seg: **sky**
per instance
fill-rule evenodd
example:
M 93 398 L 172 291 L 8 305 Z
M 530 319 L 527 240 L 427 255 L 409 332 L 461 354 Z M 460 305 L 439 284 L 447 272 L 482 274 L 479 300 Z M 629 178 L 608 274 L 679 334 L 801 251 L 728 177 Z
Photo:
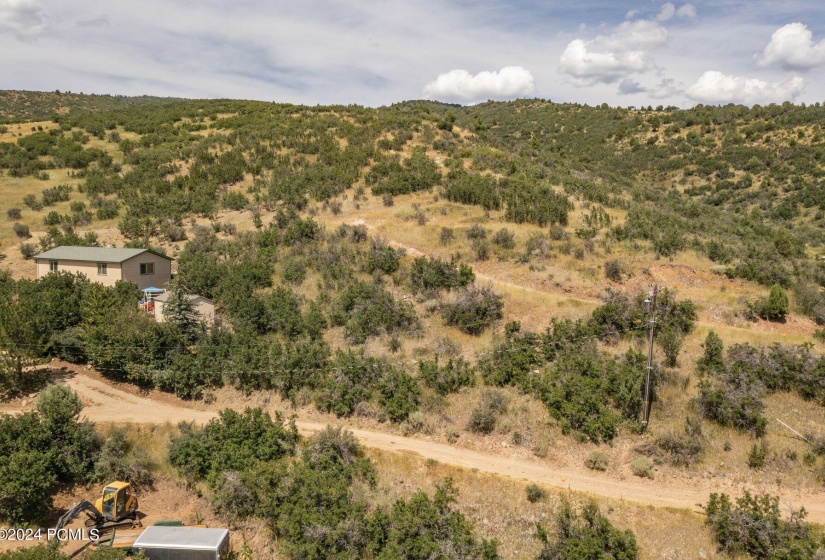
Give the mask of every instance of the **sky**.
M 617 106 L 675 106 L 825 102 L 825 9 L 819 0 L 748 0 L 682 1 L 428 0 L 307 0 L 288 2 L 273 0 L 108 0 L 0 0 L 0 89 L 205 98 L 251 99 L 304 104 L 356 104 L 374 107 L 412 99 L 429 99 L 462 104 L 525 98 Z

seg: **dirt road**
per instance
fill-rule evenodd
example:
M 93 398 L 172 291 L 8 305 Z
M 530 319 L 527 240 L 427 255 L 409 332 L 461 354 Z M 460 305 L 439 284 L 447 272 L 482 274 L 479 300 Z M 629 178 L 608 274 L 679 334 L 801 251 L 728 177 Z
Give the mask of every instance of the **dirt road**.
M 620 479 L 586 470 L 550 466 L 539 459 L 512 458 L 470 450 L 461 447 L 391 434 L 350 428 L 363 445 L 383 450 L 414 455 L 452 465 L 594 495 L 630 501 L 642 504 L 696 510 L 699 503 L 706 503 L 710 493 L 723 491 L 738 494 L 743 488 L 720 488 L 714 486 L 714 482 L 700 479 L 692 482 L 664 480 Z M 83 415 L 93 422 L 174 423 L 182 421 L 207 422 L 217 414 L 213 411 L 194 408 L 170 399 L 162 400 L 130 393 L 99 379 L 81 373 L 64 377 L 63 382 L 79 393 L 84 405 Z M 794 495 L 783 491 L 782 508 L 804 506 L 809 513 L 808 520 L 825 524 L 825 492 Z M 298 421 L 297 426 L 301 434 L 310 434 L 323 429 L 327 424 Z

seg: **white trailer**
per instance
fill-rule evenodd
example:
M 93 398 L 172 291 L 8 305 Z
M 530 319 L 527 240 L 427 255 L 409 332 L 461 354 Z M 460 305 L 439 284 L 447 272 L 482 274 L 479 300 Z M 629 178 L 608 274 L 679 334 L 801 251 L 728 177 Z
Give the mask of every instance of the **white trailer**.
M 229 550 L 229 530 L 216 528 L 176 527 L 164 526 L 151 526 L 146 528 L 133 544 L 132 548 L 135 552 L 142 551 L 149 560 L 226 560 Z

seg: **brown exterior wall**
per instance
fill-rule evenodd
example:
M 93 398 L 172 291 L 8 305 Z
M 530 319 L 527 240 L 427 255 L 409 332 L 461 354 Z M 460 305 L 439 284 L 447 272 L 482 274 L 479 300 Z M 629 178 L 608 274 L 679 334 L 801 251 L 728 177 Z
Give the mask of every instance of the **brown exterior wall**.
M 73 261 L 58 260 L 58 272 L 81 273 L 87 276 L 90 281 L 97 282 L 110 287 L 115 285 L 116 281 L 122 279 L 121 274 L 121 263 L 107 263 L 107 275 L 98 275 L 97 270 L 97 262 Z M 43 259 L 43 260 L 38 259 L 36 264 L 37 268 L 37 278 L 41 278 L 50 272 L 50 260 Z

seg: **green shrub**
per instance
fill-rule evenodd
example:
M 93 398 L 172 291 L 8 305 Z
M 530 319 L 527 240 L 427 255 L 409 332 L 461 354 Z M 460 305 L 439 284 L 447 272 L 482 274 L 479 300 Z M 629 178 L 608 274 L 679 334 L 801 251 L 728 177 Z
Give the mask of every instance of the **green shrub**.
M 109 199 L 101 200 L 101 201 L 96 211 L 96 215 L 99 220 L 110 220 L 118 217 L 120 204 L 117 200 Z
M 653 465 L 646 457 L 638 457 L 632 461 L 630 466 L 632 473 L 636 476 L 644 478 L 653 478 Z
M 634 534 L 629 530 L 621 531 L 613 526 L 601 512 L 595 502 L 589 502 L 578 511 L 572 506 L 567 498 L 562 496 L 561 503 L 555 515 L 556 528 L 552 535 L 537 523 L 537 537 L 543 544 L 537 560 L 564 560 L 597 559 L 634 560 L 638 558 L 639 551 Z
M 621 282 L 623 274 L 625 273 L 624 268 L 620 261 L 614 259 L 610 259 L 605 262 L 604 267 L 604 273 L 606 278 L 614 282 Z
M 817 537 L 813 527 L 804 521 L 806 514 L 804 509 L 792 510 L 787 519 L 782 519 L 779 509 L 779 498 L 766 494 L 753 496 L 746 490 L 744 496 L 735 500 L 737 505 L 733 504 L 727 494 L 712 493 L 705 508 L 708 524 L 721 552 L 734 556 L 746 554 L 755 559 L 764 560 L 780 558 L 794 559 L 815 558 L 825 552 L 821 539 Z
M 617 435 L 620 424 L 624 419 L 634 421 L 640 415 L 642 403 L 641 386 L 645 358 L 642 354 L 630 351 L 621 359 L 600 354 L 594 344 L 582 344 L 563 349 L 558 355 L 554 364 L 549 370 L 533 379 L 526 386 L 532 388 L 547 407 L 552 417 L 558 421 L 564 433 L 577 432 L 593 442 L 610 441 Z
M 502 228 L 495 233 L 492 238 L 493 243 L 504 249 L 515 249 L 515 234 L 510 230 L 506 228 Z
M 687 431 L 683 433 L 669 431 L 656 437 L 653 441 L 637 446 L 635 450 L 644 455 L 649 456 L 676 466 L 690 467 L 699 463 L 706 447 L 706 442 L 701 433 L 692 433 Z
M 485 261 L 489 259 L 490 255 L 490 248 L 489 244 L 486 240 L 480 239 L 474 239 L 472 242 L 472 247 L 475 254 L 476 260 L 481 261 Z
M 507 407 L 507 399 L 505 394 L 499 391 L 488 389 L 484 389 L 481 394 L 481 398 L 479 404 L 471 412 L 467 427 L 468 430 L 474 433 L 488 434 L 492 433 L 495 428 L 499 416 L 505 412 Z
M 125 429 L 114 429 L 108 435 L 101 448 L 95 463 L 95 470 L 96 478 L 100 480 L 126 480 L 137 486 L 150 485 L 154 479 L 153 471 L 156 467 L 149 458 L 145 450 L 129 441 Z
M 49 455 L 38 451 L 19 450 L 8 454 L 0 466 L 0 518 L 15 525 L 28 523 L 43 519 L 52 505 L 52 496 L 57 484 L 57 477 L 53 471 Z
M 764 405 L 762 401 L 764 390 L 760 385 L 752 383 L 746 378 L 741 375 L 719 385 L 714 385 L 704 380 L 699 382 L 699 394 L 696 401 L 700 414 L 723 425 L 727 425 L 750 433 L 756 437 L 763 436 L 767 425 L 767 419 L 763 416 Z
M 594 451 L 589 454 L 585 460 L 585 464 L 590 470 L 606 471 L 609 462 L 607 456 L 603 453 L 598 451 Z
M 60 552 L 59 548 L 52 543 L 47 543 L 43 542 L 34 547 L 20 548 L 13 550 L 4 552 L 0 552 L 0 560 L 69 560 L 70 557 Z M 119 556 L 112 558 L 125 558 L 125 552 Z M 101 557 L 95 556 L 96 560 L 103 560 Z M 85 558 L 90 558 L 88 554 Z
M 52 206 L 59 202 L 68 201 L 70 193 L 75 189 L 71 186 L 66 184 L 62 184 L 52 188 L 44 189 L 42 193 L 43 206 Z
M 767 462 L 770 449 L 767 442 L 763 437 L 758 445 L 754 444 L 749 452 L 747 461 L 749 468 L 756 470 L 763 468 Z
M 396 196 L 400 194 L 406 194 L 427 189 L 439 183 L 442 177 L 437 164 L 427 156 L 423 147 L 416 146 L 412 148 L 410 157 L 400 162 L 395 158 L 382 159 L 375 164 L 367 175 L 366 184 L 372 185 L 372 191 L 374 195 L 390 194 Z
M 281 276 L 284 282 L 295 285 L 300 285 L 305 280 L 307 273 L 307 265 L 304 259 L 297 256 L 293 256 L 285 259 L 282 265 L 281 272 Z
M 29 226 L 23 225 L 24 224 L 15 223 L 12 227 L 13 231 L 17 237 L 22 239 L 26 239 L 31 237 Z
M 493 432 L 495 428 L 497 420 L 497 416 L 493 410 L 482 406 L 478 406 L 471 411 L 467 426 L 468 430 L 474 433 L 489 434 Z
M 400 263 L 400 258 L 403 254 L 402 251 L 391 247 L 385 239 L 380 237 L 375 237 L 370 240 L 370 245 L 365 266 L 365 272 L 372 273 L 377 270 L 387 274 L 391 274 L 398 270 Z
M 472 523 L 457 511 L 453 511 L 451 505 L 455 502 L 458 492 L 453 484 L 449 478 L 437 486 L 432 498 L 422 491 L 417 492 L 407 500 L 397 500 L 388 515 L 380 509 L 375 512 L 368 522 L 373 531 L 372 541 L 368 546 L 373 549 L 381 551 L 379 558 L 421 558 L 462 558 L 484 560 L 499 560 L 496 542 L 477 538 L 473 533 Z
M 246 196 L 241 193 L 236 191 L 228 192 L 222 197 L 221 203 L 223 207 L 232 210 L 239 211 L 244 209 L 248 206 L 249 202 Z
M 37 250 L 34 244 L 30 243 L 21 243 L 19 249 L 22 256 L 26 259 L 30 259 L 37 254 Z
M 495 321 L 500 320 L 503 316 L 503 307 L 502 296 L 494 291 L 491 285 L 479 286 L 471 285 L 451 302 L 443 305 L 442 313 L 446 323 L 451 326 L 455 326 L 467 334 L 479 335 Z
M 419 325 L 414 309 L 410 303 L 397 301 L 392 294 L 377 284 L 369 284 L 358 281 L 348 286 L 342 293 L 332 312 L 332 323 L 337 326 L 344 326 L 344 334 L 351 343 L 362 344 L 371 336 L 377 336 L 385 332 L 391 334 L 400 331 L 408 331 Z
M 446 245 L 452 242 L 455 238 L 454 229 L 446 227 L 442 227 L 440 231 L 439 237 L 439 241 L 441 245 Z
M 385 371 L 378 385 L 379 395 L 379 402 L 393 422 L 402 422 L 418 409 L 418 405 L 421 399 L 421 390 L 415 379 L 403 370 L 392 368 Z
M 669 327 L 665 327 L 659 334 L 658 341 L 665 355 L 665 367 L 677 367 L 678 357 L 684 342 L 685 335 L 677 329 Z
M 329 367 L 329 373 L 319 386 L 315 401 L 318 409 L 333 413 L 340 417 L 351 415 L 359 403 L 369 401 L 373 394 L 373 389 L 383 376 L 388 366 L 377 358 L 365 356 L 363 349 L 355 350 L 349 349 L 345 352 L 338 349 Z
M 484 227 L 479 224 L 475 224 L 467 229 L 465 233 L 466 237 L 470 240 L 481 240 L 486 239 L 488 231 Z
M 218 418 L 212 419 L 204 428 L 197 428 L 192 424 L 179 424 L 180 433 L 171 439 L 169 450 L 169 463 L 190 480 L 195 481 L 206 479 L 214 485 L 223 471 L 239 471 L 251 468 L 261 461 L 270 461 L 294 454 L 298 433 L 293 421 L 286 425 L 279 412 L 274 418 L 260 409 L 247 408 L 242 414 L 228 408 L 220 411 Z
M 797 311 L 812 318 L 819 325 L 825 324 L 825 296 L 819 286 L 811 282 L 798 281 L 793 285 L 793 296 L 794 306 Z
M 14 207 L 16 208 L 11 208 L 7 209 L 7 219 L 10 221 L 19 220 L 21 217 L 21 210 L 22 209 Z
M 475 385 L 475 369 L 471 366 L 462 358 L 454 360 L 451 357 L 446 364 L 440 367 L 438 363 L 438 357 L 431 361 L 423 360 L 419 362 L 419 374 L 426 385 L 435 390 L 442 395 L 458 392 L 463 387 L 471 387 Z
M 723 357 L 724 345 L 720 337 L 712 330 L 708 334 L 702 346 L 704 350 L 703 355 L 697 362 L 697 369 L 702 373 L 720 370 L 724 365 Z
M 435 291 L 444 289 L 448 290 L 466 286 L 474 281 L 475 275 L 470 267 L 453 259 L 448 262 L 436 258 L 424 257 L 419 257 L 414 260 L 410 269 L 410 287 L 414 293 Z
M 771 285 L 769 297 L 765 301 L 757 304 L 758 314 L 764 319 L 774 321 L 783 321 L 790 310 L 789 298 L 786 290 L 778 284 Z
M 51 385 L 41 393 L 36 403 L 36 412 L 0 417 L 0 456 L 5 458 L 0 464 L 0 519 L 16 525 L 42 521 L 51 506 L 53 493 L 59 483 L 80 483 L 90 481 L 94 471 L 93 462 L 98 443 L 92 425 L 78 420 L 82 406 L 76 394 L 69 388 L 58 385 Z
M 41 202 L 37 199 L 35 195 L 31 194 L 27 194 L 23 199 L 23 204 L 30 208 L 30 209 L 34 211 L 38 211 L 42 210 L 43 206 Z
M 546 498 L 548 494 L 546 490 L 536 484 L 530 483 L 532 484 L 527 485 L 526 490 L 527 499 L 530 503 L 534 503 L 538 501 L 542 500 Z

